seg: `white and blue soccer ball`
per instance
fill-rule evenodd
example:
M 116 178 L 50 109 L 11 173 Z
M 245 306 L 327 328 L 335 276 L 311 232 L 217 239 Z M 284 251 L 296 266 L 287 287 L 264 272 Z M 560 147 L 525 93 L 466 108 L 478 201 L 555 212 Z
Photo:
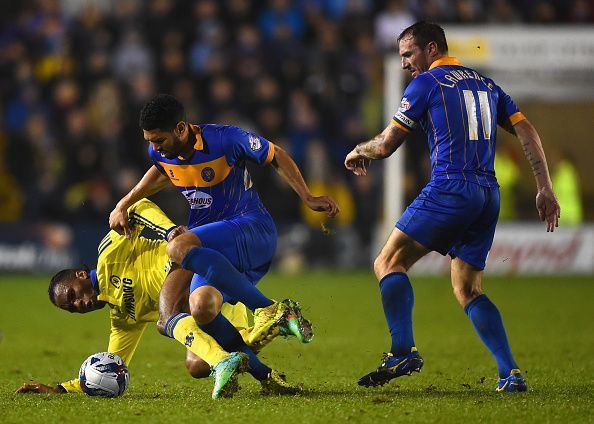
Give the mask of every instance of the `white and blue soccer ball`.
M 122 395 L 128 387 L 130 378 L 128 369 L 123 360 L 117 355 L 107 352 L 100 352 L 90 356 L 82 363 L 79 373 L 79 380 L 80 386 L 84 393 L 90 396 L 99 397 L 117 397 Z

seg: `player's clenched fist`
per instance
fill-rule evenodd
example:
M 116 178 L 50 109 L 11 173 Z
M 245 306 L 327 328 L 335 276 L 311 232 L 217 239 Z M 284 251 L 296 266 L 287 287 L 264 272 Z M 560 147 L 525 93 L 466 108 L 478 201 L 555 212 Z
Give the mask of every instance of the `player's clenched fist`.
M 110 213 L 109 220 L 109 228 L 119 233 L 127 236 L 131 236 L 131 230 L 128 218 L 127 209 L 116 206 L 116 208 Z

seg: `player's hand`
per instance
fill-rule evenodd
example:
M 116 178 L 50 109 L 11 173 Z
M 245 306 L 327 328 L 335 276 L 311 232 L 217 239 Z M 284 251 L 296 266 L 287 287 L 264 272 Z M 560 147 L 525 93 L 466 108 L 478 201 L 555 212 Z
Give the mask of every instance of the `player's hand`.
M 362 156 L 353 149 L 346 157 L 344 163 L 345 167 L 356 175 L 360 176 L 363 175 L 367 175 L 367 168 L 369 167 L 371 160 Z
M 167 242 L 169 242 L 178 236 L 188 231 L 188 227 L 184 225 L 182 225 L 177 227 L 170 232 L 167 237 Z
M 56 386 L 50 386 L 40 383 L 35 382 L 33 383 L 26 383 L 19 387 L 16 391 L 16 393 L 54 393 L 58 394 L 63 392 Z
M 310 196 L 304 200 L 309 208 L 315 211 L 322 212 L 326 212 L 329 217 L 333 217 L 337 215 L 340 211 L 339 207 L 335 200 L 329 196 Z
M 559 226 L 560 211 L 560 207 L 556 197 L 551 188 L 543 188 L 536 194 L 536 207 L 541 221 L 546 221 L 547 232 L 553 232 L 555 228 Z
M 132 232 L 128 217 L 127 209 L 117 206 L 110 214 L 109 219 L 109 227 L 113 230 L 130 238 Z

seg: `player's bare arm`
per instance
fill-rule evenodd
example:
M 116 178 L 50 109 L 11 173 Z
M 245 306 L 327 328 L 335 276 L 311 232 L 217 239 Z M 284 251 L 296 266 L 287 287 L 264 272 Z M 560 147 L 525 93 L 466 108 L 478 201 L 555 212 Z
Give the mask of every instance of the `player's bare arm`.
M 392 122 L 379 134 L 372 139 L 368 141 L 358 144 L 347 156 L 344 163 L 346 168 L 350 170 L 356 175 L 366 175 L 370 160 L 377 160 L 386 158 L 393 154 L 404 141 L 408 133 L 401 129 Z
M 58 386 L 51 386 L 40 383 L 35 382 L 33 383 L 26 383 L 20 386 L 16 391 L 16 393 L 53 393 L 57 394 L 64 393 L 66 392 Z
M 276 170 L 281 176 L 292 188 L 306 204 L 311 210 L 327 213 L 329 217 L 333 217 L 337 215 L 340 210 L 335 200 L 329 196 L 313 196 L 304 180 L 302 175 L 298 167 L 288 153 L 275 144 L 275 152 L 274 157 L 271 163 Z
M 132 233 L 128 219 L 127 210 L 131 205 L 140 200 L 158 192 L 170 184 L 169 178 L 164 175 L 153 165 L 131 191 L 119 201 L 114 209 L 110 214 L 109 219 L 109 223 L 110 229 L 114 230 L 121 234 L 128 236 Z
M 513 129 L 521 144 L 525 155 L 531 167 L 537 185 L 536 206 L 540 219 L 546 222 L 547 232 L 553 232 L 558 225 L 560 216 L 560 206 L 554 193 L 549 173 L 545 155 L 538 133 L 532 124 L 526 119 L 514 125 Z

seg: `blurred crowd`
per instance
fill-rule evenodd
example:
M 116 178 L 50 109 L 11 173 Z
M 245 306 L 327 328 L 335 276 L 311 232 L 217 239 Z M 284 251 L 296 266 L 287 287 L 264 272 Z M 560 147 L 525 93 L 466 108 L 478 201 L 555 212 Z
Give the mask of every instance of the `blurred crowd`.
M 138 113 L 143 103 L 158 92 L 169 92 L 185 103 L 188 121 L 235 124 L 260 134 L 290 151 L 312 186 L 335 195 L 344 209 L 337 224 L 355 228 L 357 238 L 366 245 L 380 208 L 379 176 L 352 179 L 341 166 L 346 153 L 355 145 L 383 129 L 383 92 L 382 53 L 394 48 L 397 33 L 419 18 L 444 23 L 593 23 L 594 4 L 589 0 L 277 0 L 259 1 L 237 0 L 26 0 L 1 4 L 0 26 L 0 221 L 43 220 L 75 222 L 104 222 L 115 203 L 140 177 L 149 165 L 138 122 Z M 280 224 L 304 220 L 314 227 L 319 217 L 304 213 L 295 195 L 268 170 L 254 170 L 254 178 L 265 203 Z M 424 181 L 426 169 L 412 164 L 411 194 Z

